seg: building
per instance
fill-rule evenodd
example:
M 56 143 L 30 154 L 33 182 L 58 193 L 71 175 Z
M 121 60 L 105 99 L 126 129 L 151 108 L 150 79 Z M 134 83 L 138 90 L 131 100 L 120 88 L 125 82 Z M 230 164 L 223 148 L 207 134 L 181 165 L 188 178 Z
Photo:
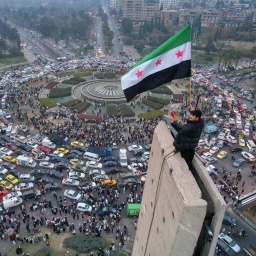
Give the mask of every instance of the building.
M 190 23 L 193 24 L 193 21 L 198 14 L 198 11 L 196 10 L 184 9 L 180 9 L 179 16 L 179 26 L 185 26 Z
M 128 18 L 134 21 L 141 21 L 150 20 L 158 13 L 159 9 L 159 3 L 151 2 L 145 3 L 145 1 L 143 0 L 125 0 L 123 1 L 122 16 L 124 18 Z
M 180 6 L 180 2 L 182 1 L 178 0 L 160 0 L 159 3 L 159 9 L 162 8 L 162 10 L 166 10 L 171 9 L 171 8 Z
M 215 26 L 217 26 L 219 23 L 219 21 L 221 17 L 221 12 L 215 11 L 202 11 L 201 14 L 201 21 L 202 27 Z
M 132 256 L 144 255 L 149 256 L 159 255 L 170 256 L 183 256 L 202 255 L 213 256 L 226 207 L 225 203 L 205 169 L 205 167 L 196 159 L 193 160 L 194 170 L 190 171 L 179 153 L 175 153 L 173 145 L 173 138 L 167 126 L 164 122 L 160 122 L 154 132 L 154 136 L 151 150 L 146 182 L 143 194 L 142 202 L 134 244 Z

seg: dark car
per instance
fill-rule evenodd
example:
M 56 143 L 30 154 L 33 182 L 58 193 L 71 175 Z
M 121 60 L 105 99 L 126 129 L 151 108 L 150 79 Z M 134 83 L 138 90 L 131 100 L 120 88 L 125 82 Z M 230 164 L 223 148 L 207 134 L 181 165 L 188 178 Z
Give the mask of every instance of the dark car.
M 34 148 L 30 146 L 25 144 L 23 144 L 19 146 L 19 148 L 24 150 L 28 152 L 29 152 Z
M 140 156 L 145 152 L 142 150 L 133 150 L 134 157 L 135 156 Z
M 16 167 L 16 165 L 8 162 L 3 162 L 2 165 L 3 167 L 9 170 L 14 170 Z
M 34 176 L 35 178 L 39 178 L 49 173 L 45 170 L 41 169 L 36 169 L 31 171 L 30 170 L 30 174 Z
M 118 161 L 118 158 L 113 156 L 108 156 L 104 158 L 103 157 L 103 162 L 114 161 Z
M 62 187 L 60 183 L 52 182 L 54 183 L 49 183 L 44 186 L 45 190 L 48 191 L 61 190 Z
M 71 153 L 67 155 L 67 158 L 68 160 L 73 159 L 78 159 L 81 157 L 79 155 L 74 153 Z
M 100 217 L 103 217 L 110 214 L 120 214 L 120 211 L 114 208 L 110 207 L 103 207 L 100 213 L 99 214 Z
M 233 219 L 226 215 L 224 215 L 223 222 L 222 223 L 228 226 L 231 226 L 232 227 L 236 225 L 236 223 L 235 219 Z
M 16 149 L 14 153 L 18 155 L 28 155 L 28 152 L 22 149 L 18 148 L 17 151 Z
M 216 247 L 217 255 L 221 255 L 220 254 L 228 256 L 235 256 L 235 252 L 224 242 L 222 240 L 218 239 L 217 245 Z
M 58 163 L 61 162 L 59 163 L 63 162 L 63 158 L 57 156 L 53 156 L 52 158 L 51 156 L 49 161 L 54 163 Z
M 109 169 L 107 172 L 107 174 L 115 174 L 121 172 L 121 169 L 119 168 L 114 167 L 114 168 Z
M 59 162 L 55 164 L 56 169 L 60 168 L 65 169 L 69 169 L 69 164 L 63 162 Z
M 116 161 L 106 161 L 108 162 L 103 162 L 103 166 L 106 167 L 113 167 L 118 166 L 118 162 Z
M 63 179 L 64 175 L 61 173 L 57 171 L 53 170 L 52 169 L 49 173 L 50 176 L 54 178 L 61 179 Z
M 129 164 L 134 163 L 139 163 L 142 161 L 136 158 L 130 158 L 129 160 Z
M 127 186 L 134 185 L 140 185 L 140 181 L 134 178 L 127 178 L 129 179 L 125 179 L 122 184 L 124 186 L 129 185 Z
M 15 140 L 14 142 L 13 140 L 13 144 L 18 147 L 23 144 L 21 143 L 20 142 Z
M 0 146 L 5 146 L 6 142 L 0 139 Z
M 12 142 L 11 138 L 7 136 L 3 136 L 2 139 L 3 140 L 6 142 Z
M 240 159 L 234 161 L 232 165 L 237 168 L 240 167 L 245 163 L 246 163 L 246 160 L 242 158 L 238 158 Z
M 84 153 L 86 150 L 86 148 L 81 146 L 77 146 L 73 148 L 75 149 L 74 150 L 80 151 L 80 152 Z M 71 149 L 71 151 L 72 151 L 72 150 Z
M 43 184 L 53 183 L 54 182 L 53 179 L 43 176 L 43 177 L 38 178 L 36 179 L 36 183 L 38 184 L 45 185 Z
M 78 150 L 72 150 L 71 149 L 70 154 L 75 154 L 81 156 L 82 156 L 84 152 L 82 152 Z
M 10 174 L 14 176 L 19 179 L 21 174 L 20 171 L 16 170 L 10 170 L 9 173 Z
M 235 146 L 229 148 L 230 152 L 234 153 L 238 152 L 242 152 L 244 150 L 242 148 Z
M 25 199 L 23 200 L 35 199 L 37 195 L 36 192 L 37 191 L 33 189 L 31 190 L 30 190 L 23 192 L 22 197 Z

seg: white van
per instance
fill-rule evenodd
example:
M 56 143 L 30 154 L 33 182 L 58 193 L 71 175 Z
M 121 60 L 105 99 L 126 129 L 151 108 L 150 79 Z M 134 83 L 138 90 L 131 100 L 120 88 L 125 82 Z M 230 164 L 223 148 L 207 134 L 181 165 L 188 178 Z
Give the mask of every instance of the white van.
M 9 209 L 13 207 L 15 207 L 23 203 L 23 199 L 20 197 L 14 197 L 8 200 L 3 201 L 3 205 L 4 209 L 7 209 L 5 210 Z
M 247 140 L 246 143 L 247 148 L 248 146 L 249 152 L 255 152 L 256 151 L 256 147 L 255 143 L 251 140 Z
M 9 136 L 10 136 L 11 132 L 13 128 L 11 125 L 8 125 L 8 126 L 5 131 L 6 131 L 6 135 Z
M 90 161 L 95 161 L 99 162 L 101 159 L 99 155 L 93 153 L 87 152 L 85 152 L 83 156 L 84 158 Z
M 10 138 L 14 138 L 18 133 L 18 128 L 17 127 L 13 127 L 10 134 Z

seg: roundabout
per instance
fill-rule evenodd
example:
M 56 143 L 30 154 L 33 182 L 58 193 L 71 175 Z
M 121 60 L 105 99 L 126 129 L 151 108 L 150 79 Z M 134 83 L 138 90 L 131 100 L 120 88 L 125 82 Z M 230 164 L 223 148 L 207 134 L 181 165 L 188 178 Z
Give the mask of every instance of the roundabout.
M 80 87 L 81 89 L 81 96 L 86 99 L 96 101 L 103 102 L 107 102 L 111 103 L 111 102 L 115 103 L 120 102 L 126 102 L 126 99 L 122 90 L 120 80 L 115 79 L 110 79 L 106 80 L 96 80 L 83 83 L 84 84 Z

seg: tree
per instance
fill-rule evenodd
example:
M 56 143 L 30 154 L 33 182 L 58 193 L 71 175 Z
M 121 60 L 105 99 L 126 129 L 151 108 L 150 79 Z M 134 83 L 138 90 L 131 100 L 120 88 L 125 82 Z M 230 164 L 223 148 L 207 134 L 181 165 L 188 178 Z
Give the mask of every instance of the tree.
M 124 18 L 121 23 L 122 24 L 123 32 L 126 34 L 128 34 L 132 32 L 133 28 L 132 20 L 128 18 Z

